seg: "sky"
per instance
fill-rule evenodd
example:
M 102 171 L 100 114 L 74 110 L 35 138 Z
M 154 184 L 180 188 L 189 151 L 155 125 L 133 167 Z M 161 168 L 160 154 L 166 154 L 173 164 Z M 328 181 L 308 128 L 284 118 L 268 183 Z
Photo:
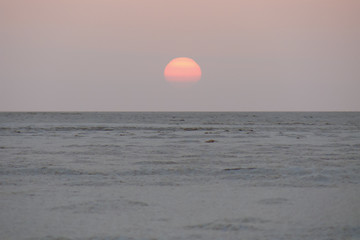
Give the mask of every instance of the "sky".
M 155 0 L 0 0 L 0 111 L 360 111 L 360 0 L 352 0 Z M 175 57 L 191 57 L 198 63 L 202 71 L 202 77 L 199 82 L 189 85 L 173 84 L 164 79 L 163 71 L 168 62 Z

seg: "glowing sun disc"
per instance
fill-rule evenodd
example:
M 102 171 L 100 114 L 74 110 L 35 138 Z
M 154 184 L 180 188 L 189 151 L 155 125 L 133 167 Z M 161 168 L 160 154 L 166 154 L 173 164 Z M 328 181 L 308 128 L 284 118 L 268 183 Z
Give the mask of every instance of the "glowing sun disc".
M 180 58 L 175 58 L 170 61 L 165 68 L 164 73 L 165 79 L 170 82 L 196 82 L 200 80 L 201 76 L 201 69 L 200 67 L 193 59 L 185 57 L 178 57 Z

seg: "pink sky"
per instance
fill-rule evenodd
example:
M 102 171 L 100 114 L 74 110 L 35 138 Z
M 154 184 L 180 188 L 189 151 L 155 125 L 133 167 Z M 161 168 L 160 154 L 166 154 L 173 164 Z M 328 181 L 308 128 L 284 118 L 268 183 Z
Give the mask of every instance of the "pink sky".
M 171 1 L 166 0 L 1 0 L 0 5 L 0 111 L 318 111 L 347 110 L 360 111 L 360 0 L 226 0 L 222 1 L 200 0 Z M 174 57 L 192 57 L 202 68 L 202 79 L 192 86 L 180 87 L 170 84 L 164 80 L 163 71 L 167 63 Z

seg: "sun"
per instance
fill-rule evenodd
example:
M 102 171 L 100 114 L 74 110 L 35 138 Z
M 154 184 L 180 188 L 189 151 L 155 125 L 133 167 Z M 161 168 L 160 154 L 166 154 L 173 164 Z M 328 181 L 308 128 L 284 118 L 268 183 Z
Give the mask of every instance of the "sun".
M 178 57 L 180 58 L 175 58 L 170 61 L 165 68 L 164 73 L 165 79 L 170 82 L 182 82 L 186 83 L 197 82 L 200 80 L 202 74 L 200 66 L 192 59 L 187 57 Z

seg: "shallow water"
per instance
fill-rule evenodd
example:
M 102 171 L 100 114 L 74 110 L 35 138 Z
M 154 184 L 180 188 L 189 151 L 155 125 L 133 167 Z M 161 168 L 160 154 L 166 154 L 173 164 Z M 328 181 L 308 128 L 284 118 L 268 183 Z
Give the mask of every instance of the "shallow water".
M 208 113 L 204 112 L 178 113 L 90 113 L 0 113 L 0 239 L 7 239 L 250 239 L 360 239 L 360 234 L 360 142 L 360 113 Z

